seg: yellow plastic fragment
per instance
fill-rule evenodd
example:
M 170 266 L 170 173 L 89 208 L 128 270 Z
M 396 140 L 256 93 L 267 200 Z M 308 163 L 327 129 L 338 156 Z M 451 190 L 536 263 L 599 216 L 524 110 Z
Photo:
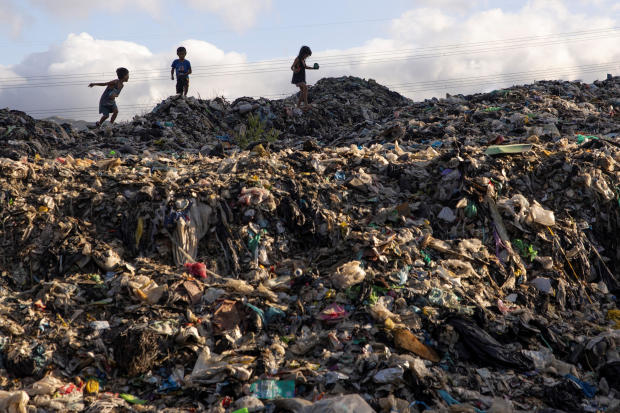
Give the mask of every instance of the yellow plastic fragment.
M 86 393 L 93 394 L 95 394 L 99 392 L 99 383 L 97 380 L 93 379 L 89 379 L 86 384 L 85 389 Z
M 144 226 L 144 221 L 142 217 L 141 216 L 138 220 L 137 225 L 135 236 L 136 246 L 137 249 L 138 247 L 143 234 Z
M 614 329 L 620 329 L 620 310 L 616 309 L 610 309 L 607 314 L 607 319 L 611 321 L 615 322 Z

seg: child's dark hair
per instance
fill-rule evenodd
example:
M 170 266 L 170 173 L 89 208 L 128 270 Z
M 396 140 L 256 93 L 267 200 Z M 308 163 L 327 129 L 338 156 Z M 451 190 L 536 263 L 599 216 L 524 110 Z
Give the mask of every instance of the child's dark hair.
M 307 46 L 302 46 L 299 52 L 298 57 L 300 59 L 313 55 L 311 49 Z
M 180 53 L 187 53 L 186 48 L 182 46 L 177 48 L 177 54 Z
M 123 79 L 129 72 L 127 68 L 121 67 L 116 70 L 116 72 L 118 79 Z

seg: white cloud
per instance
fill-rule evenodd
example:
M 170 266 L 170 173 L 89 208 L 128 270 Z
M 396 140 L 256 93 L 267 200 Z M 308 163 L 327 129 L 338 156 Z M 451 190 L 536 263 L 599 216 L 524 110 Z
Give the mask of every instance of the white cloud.
M 80 110 L 66 113 L 67 117 L 93 119 L 97 117 L 98 101 L 103 88 L 88 89 L 87 85 L 92 82 L 106 82 L 114 79 L 116 67 L 127 67 L 130 71 L 130 79 L 118 101 L 122 119 L 128 119 L 134 114 L 151 109 L 155 104 L 175 92 L 175 84 L 170 78 L 170 65 L 175 55 L 170 53 L 153 54 L 147 47 L 133 42 L 98 40 L 87 34 L 70 34 L 63 43 L 42 53 L 32 54 L 19 64 L 8 68 L 0 67 L 0 107 L 7 107 L 32 112 L 43 110 L 58 111 L 52 114 L 63 115 L 61 108 L 80 108 Z M 234 77 L 219 78 L 216 84 L 210 77 L 205 75 L 206 68 L 224 64 L 243 64 L 246 60 L 245 56 L 235 52 L 226 53 L 210 43 L 191 39 L 183 42 L 195 72 L 191 80 L 191 93 L 205 97 L 213 97 L 217 94 L 244 94 L 244 86 Z M 7 88 L 7 86 L 23 86 L 26 82 L 23 77 L 43 74 L 47 78 L 28 79 L 28 86 L 41 85 L 34 88 Z M 40 111 L 37 116 L 45 117 Z M 16 80 L 2 80 L 8 77 Z
M 129 7 L 143 10 L 156 17 L 162 14 L 164 0 L 135 0 L 131 3 L 124 0 L 109 0 L 98 2 L 79 0 L 29 0 L 30 3 L 55 14 L 67 17 L 84 17 L 98 10 L 102 10 L 110 12 L 120 12 Z M 242 31 L 253 26 L 261 12 L 270 8 L 273 0 L 180 0 L 193 9 L 213 13 L 221 17 L 236 30 Z
M 83 0 L 27 0 L 28 4 L 49 13 L 66 18 L 84 18 L 98 11 L 103 11 L 111 13 L 120 13 L 129 9 L 145 11 L 152 16 L 158 18 L 163 15 L 164 5 L 164 0 L 135 0 L 131 2 L 124 0 L 87 1 Z M 273 0 L 179 0 L 195 10 L 212 13 L 220 17 L 234 29 L 241 32 L 254 26 L 260 13 L 271 8 Z M 25 15 L 15 6 L 20 5 L 19 0 L 0 0 L 0 23 L 4 23 L 14 36 L 19 35 L 26 20 Z M 165 5 L 170 7 L 171 3 Z
M 28 0 L 32 4 L 55 14 L 67 17 L 84 17 L 95 11 L 100 10 L 111 12 L 121 12 L 129 7 L 144 10 L 154 16 L 160 15 L 161 9 L 161 0 L 135 0 L 131 2 L 124 0 L 109 0 L 94 2 L 95 1 L 73 0 Z
M 417 7 L 421 8 L 425 7 L 429 7 L 440 8 L 444 10 L 461 12 L 472 9 L 480 5 L 484 1 L 480 0 L 418 0 L 415 2 Z
M 610 17 L 572 13 L 560 2 L 532 1 L 519 10 L 508 12 L 496 8 L 476 11 L 458 19 L 435 8 L 412 9 L 394 20 L 388 37 L 369 40 L 359 47 L 343 50 L 316 50 L 308 63 L 318 62 L 322 66 L 320 72 L 308 71 L 308 80 L 311 85 L 321 77 L 349 75 L 375 79 L 384 85 L 397 85 L 394 89 L 416 100 L 452 93 L 471 93 L 552 78 L 582 79 L 588 81 L 605 77 L 606 68 L 591 72 L 580 69 L 544 72 L 548 68 L 572 68 L 587 65 L 620 61 L 620 51 L 617 47 L 618 36 L 607 35 L 581 42 L 557 42 L 558 38 L 543 37 L 551 33 L 563 33 L 603 27 L 618 27 L 618 21 Z M 25 89 L 3 89 L 0 82 L 0 105 L 29 110 L 37 109 L 86 108 L 84 112 L 68 113 L 69 117 L 92 120 L 97 117 L 97 103 L 102 90 L 91 90 L 85 86 L 92 81 L 102 82 L 113 79 L 116 67 L 125 66 L 131 70 L 130 80 L 118 101 L 122 119 L 151 108 L 154 103 L 174 93 L 174 84 L 168 76 L 174 53 L 154 53 L 138 43 L 97 40 L 86 34 L 71 35 L 61 44 L 43 53 L 33 54 L 18 65 L 8 68 L 14 75 L 42 74 L 59 76 L 48 81 L 75 83 L 79 85 Z M 295 93 L 296 89 L 291 83 L 290 62 L 273 61 L 259 67 L 279 71 L 260 72 L 255 65 L 248 64 L 245 55 L 222 50 L 215 45 L 197 40 L 187 40 L 182 43 L 186 48 L 195 73 L 191 76 L 190 94 L 207 98 L 222 95 L 230 97 Z M 522 74 L 509 79 L 490 79 L 485 76 L 533 71 L 542 71 L 534 75 Z M 538 40 L 504 41 L 525 36 L 543 36 Z M 422 81 L 442 81 L 437 84 L 415 84 Z M 442 82 L 446 79 L 462 79 L 457 83 Z M 619 73 L 620 66 L 616 66 L 611 72 Z M 146 105 L 126 108 L 125 105 Z
M 242 31 L 254 25 L 260 12 L 270 8 L 272 4 L 272 0 L 185 0 L 190 6 L 199 10 L 205 10 L 217 14 L 225 19 L 235 30 Z

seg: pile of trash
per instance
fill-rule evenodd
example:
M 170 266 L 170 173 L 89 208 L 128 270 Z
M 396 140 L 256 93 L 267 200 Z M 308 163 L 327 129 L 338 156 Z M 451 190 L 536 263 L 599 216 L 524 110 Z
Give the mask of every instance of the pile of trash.
M 37 121 L 20 111 L 0 110 L 0 133 L 7 146 L 1 148 L 0 156 L 17 160 L 22 156 L 42 156 L 53 157 L 69 152 L 75 155 L 85 156 L 97 148 L 107 153 L 113 149 L 120 155 L 136 155 L 145 150 L 191 153 L 204 155 L 218 153 L 230 148 L 260 143 L 277 143 L 282 148 L 287 147 L 288 141 L 310 136 L 319 139 L 325 144 L 355 138 L 359 130 L 364 137 L 373 125 L 391 115 L 399 108 L 412 104 L 410 100 L 371 80 L 367 81 L 357 78 L 323 78 L 310 90 L 309 99 L 315 106 L 310 116 L 294 106 L 298 97 L 294 96 L 281 100 L 240 98 L 231 103 L 222 98 L 202 100 L 191 97 L 183 99 L 179 96 L 173 96 L 161 102 L 149 113 L 143 116 L 135 116 L 131 122 L 89 131 L 73 129 L 69 123 L 60 125 L 50 121 Z
M 296 97 L 274 101 L 243 98 L 235 101 L 169 98 L 148 114 L 112 128 L 84 131 L 35 120 L 20 112 L 0 110 L 0 411 L 335 412 L 526 412 L 620 411 L 620 311 L 617 304 L 620 281 L 620 144 L 617 112 L 620 77 L 592 83 L 548 81 L 481 94 L 413 102 L 373 82 L 354 78 L 322 79 L 310 92 L 313 109 L 303 113 L 293 107 Z

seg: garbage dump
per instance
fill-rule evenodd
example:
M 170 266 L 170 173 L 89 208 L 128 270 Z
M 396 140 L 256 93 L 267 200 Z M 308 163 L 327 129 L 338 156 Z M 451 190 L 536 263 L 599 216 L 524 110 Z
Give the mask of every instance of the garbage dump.
M 349 77 L 320 80 L 310 91 L 311 110 L 302 113 L 294 107 L 295 96 L 280 100 L 242 98 L 235 101 L 168 98 L 147 114 L 113 127 L 81 131 L 9 110 L 0 110 L 0 412 L 86 411 L 189 412 L 532 412 L 620 411 L 620 311 L 617 304 L 620 276 L 620 159 L 619 76 L 592 83 L 545 81 L 485 93 L 414 102 L 370 80 Z

